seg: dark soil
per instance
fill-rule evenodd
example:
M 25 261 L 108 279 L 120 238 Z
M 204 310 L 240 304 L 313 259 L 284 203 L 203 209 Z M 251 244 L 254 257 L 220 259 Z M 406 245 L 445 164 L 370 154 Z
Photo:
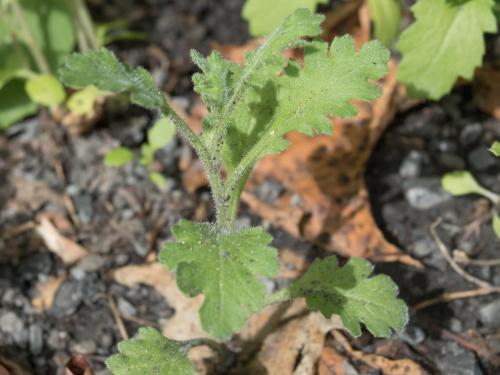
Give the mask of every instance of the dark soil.
M 190 218 L 211 198 L 205 189 L 189 195 L 182 184 L 179 164 L 193 156 L 186 142 L 178 139 L 159 153 L 155 168 L 170 179 L 167 192 L 160 192 L 148 179 L 144 168 L 137 163 L 120 169 L 107 168 L 102 162 L 103 154 L 119 144 L 138 151 L 156 115 L 133 107 L 127 114 L 104 117 L 99 126 L 86 136 L 74 137 L 42 115 L 9 128 L 0 139 L 0 327 L 8 327 L 0 332 L 0 354 L 17 361 L 37 374 L 64 374 L 63 365 L 74 352 L 84 353 L 98 374 L 106 374 L 104 359 L 116 351 L 116 345 L 121 338 L 111 313 L 108 296 L 112 296 L 121 312 L 137 319 L 124 321 L 128 334 L 133 335 L 143 320 L 157 326 L 173 314 L 173 310 L 154 289 L 146 286 L 128 288 L 114 283 L 107 274 L 110 269 L 128 264 L 144 263 L 149 252 L 156 252 L 163 241 L 169 239 L 171 225 L 181 218 Z M 397 264 L 377 264 L 377 272 L 389 273 L 400 286 L 402 296 L 411 306 L 441 293 L 475 288 L 450 269 L 430 235 L 429 227 L 438 217 L 444 220 L 438 231 L 448 248 L 464 250 L 471 258 L 486 259 L 499 258 L 499 241 L 493 233 L 488 219 L 489 203 L 476 196 L 453 198 L 439 188 L 440 177 L 447 171 L 467 168 L 486 186 L 500 194 L 500 164 L 483 150 L 500 137 L 500 123 L 476 109 L 470 90 L 463 87 L 439 103 L 425 103 L 400 116 L 383 137 L 367 169 L 368 184 L 375 213 L 388 238 L 425 264 L 425 269 L 418 270 Z M 134 27 L 151 35 L 151 43 L 117 44 L 112 47 L 134 66 L 140 64 L 149 67 L 158 83 L 180 103 L 188 108 L 192 101 L 190 76 L 195 70 L 188 57 L 191 47 L 207 54 L 214 44 L 241 43 L 248 39 L 247 27 L 239 15 L 243 0 L 114 1 L 93 1 L 93 14 L 102 20 L 129 17 Z M 412 314 L 407 331 L 388 340 L 371 340 L 366 336 L 354 343 L 369 353 L 391 340 L 400 350 L 395 357 L 409 357 L 424 365 L 431 374 L 497 374 L 499 370 L 457 338 L 469 330 L 477 331 L 496 352 L 500 352 L 500 305 L 498 296 L 487 296 L 441 304 Z M 91 258 L 68 267 L 49 251 L 30 226 L 42 213 L 69 223 L 64 235 L 77 241 L 91 252 Z M 35 312 L 30 301 L 36 294 L 36 285 L 52 276 L 68 275 L 50 310 L 42 313 Z M 465 267 L 472 274 L 495 285 L 500 285 L 500 267 Z M 305 247 L 282 232 L 276 232 L 279 241 L 286 242 L 288 247 Z M 259 220 L 244 211 L 241 221 Z M 375 370 L 359 369 L 359 374 L 378 374 Z M 203 219 L 211 219 L 210 207 Z M 468 226 L 473 221 L 481 222 L 476 227 Z

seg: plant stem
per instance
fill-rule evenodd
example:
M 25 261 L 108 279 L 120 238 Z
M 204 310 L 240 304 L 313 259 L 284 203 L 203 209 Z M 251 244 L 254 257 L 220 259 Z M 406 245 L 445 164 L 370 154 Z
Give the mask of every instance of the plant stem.
M 228 353 L 228 349 L 224 345 L 213 340 L 209 338 L 195 338 L 197 339 L 193 339 L 185 341 L 188 350 L 194 347 L 201 346 L 207 346 L 214 350 L 221 358 L 224 358 L 227 353 Z
M 86 38 L 89 47 L 94 50 L 97 50 L 99 47 L 95 33 L 94 26 L 91 18 L 87 8 L 83 0 L 73 0 L 74 6 L 77 21 L 77 28 L 80 29 L 83 34 Z
M 40 49 L 37 44 L 30 29 L 24 13 L 20 5 L 19 4 L 18 0 L 12 0 L 11 5 L 15 16 L 18 21 L 23 34 L 24 40 L 30 51 L 40 72 L 47 74 L 51 73 L 48 62 Z
M 227 195 L 223 186 L 221 179 L 220 167 L 213 161 L 213 157 L 210 152 L 202 141 L 200 137 L 196 135 L 182 119 L 167 105 L 162 108 L 162 112 L 187 141 L 191 144 L 198 156 L 203 166 L 207 176 L 208 181 L 210 185 L 216 209 L 217 224 L 221 230 L 229 230 L 228 223 L 229 219 L 226 213 L 227 199 Z
M 479 190 L 478 193 L 482 195 L 486 198 L 490 200 L 494 205 L 498 205 L 500 202 L 500 195 L 497 194 L 481 186 L 480 192 Z

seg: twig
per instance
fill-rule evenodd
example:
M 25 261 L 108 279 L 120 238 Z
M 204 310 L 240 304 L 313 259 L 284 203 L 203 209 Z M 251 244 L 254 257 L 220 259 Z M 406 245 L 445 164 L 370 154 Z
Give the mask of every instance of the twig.
M 461 299 L 472 298 L 474 297 L 487 295 L 496 293 L 500 293 L 500 287 L 485 287 L 472 290 L 454 292 L 450 292 L 444 293 L 434 298 L 429 299 L 416 304 L 412 308 L 415 312 L 437 304 L 451 301 Z
M 453 257 L 456 262 L 459 263 L 466 265 L 478 266 L 489 267 L 500 266 L 500 258 L 494 259 L 472 259 L 464 252 L 460 250 L 454 250 L 453 253 Z
M 108 303 L 112 314 L 116 324 L 119 332 L 123 339 L 125 340 L 129 339 L 129 336 L 127 332 L 122 319 L 119 312 L 115 302 L 112 296 L 108 294 L 107 297 Z
M 436 229 L 442 222 L 442 218 L 439 218 L 431 225 L 430 230 L 432 236 L 437 244 L 439 249 L 446 260 L 449 264 L 454 270 L 458 274 L 468 281 L 482 288 L 494 288 L 491 284 L 475 277 L 471 275 L 462 269 L 453 259 L 450 255 L 447 248 L 437 234 Z

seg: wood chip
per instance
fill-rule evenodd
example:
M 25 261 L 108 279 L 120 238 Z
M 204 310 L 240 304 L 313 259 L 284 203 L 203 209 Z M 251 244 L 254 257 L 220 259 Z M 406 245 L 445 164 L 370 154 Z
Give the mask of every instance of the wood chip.
M 37 286 L 38 295 L 32 299 L 31 303 L 33 307 L 36 311 L 41 312 L 48 310 L 52 306 L 57 292 L 65 280 L 66 276 L 61 276 L 57 277 L 53 277 L 42 283 L 39 283 Z
M 37 233 L 42 237 L 47 248 L 61 258 L 65 264 L 72 264 L 76 262 L 87 255 L 88 255 L 88 251 L 83 247 L 75 242 L 63 236 L 47 217 L 42 217 L 39 224 L 36 229 Z

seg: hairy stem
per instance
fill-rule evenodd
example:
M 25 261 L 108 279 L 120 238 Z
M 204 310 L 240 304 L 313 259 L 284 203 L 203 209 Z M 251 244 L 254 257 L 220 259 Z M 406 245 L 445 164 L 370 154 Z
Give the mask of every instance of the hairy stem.
M 167 104 L 162 108 L 162 112 L 179 132 L 191 145 L 197 154 L 204 168 L 211 188 L 216 209 L 217 220 L 217 224 L 221 229 L 225 230 L 229 229 L 228 224 L 229 218 L 226 212 L 227 200 L 227 195 L 224 189 L 221 179 L 221 174 L 220 169 L 214 161 L 214 157 L 203 142 L 200 137 L 196 135 L 182 119 Z
M 85 37 L 89 47 L 92 49 L 97 50 L 99 47 L 95 33 L 94 26 L 92 20 L 90 16 L 87 8 L 83 0 L 72 0 L 74 5 L 74 9 L 78 23 L 77 22 L 77 27 L 82 33 Z
M 23 38 L 31 53 L 40 72 L 47 74 L 51 73 L 48 62 L 36 42 L 30 29 L 23 10 L 18 1 L 19 0 L 12 0 L 11 3 L 12 9 L 21 29 Z

